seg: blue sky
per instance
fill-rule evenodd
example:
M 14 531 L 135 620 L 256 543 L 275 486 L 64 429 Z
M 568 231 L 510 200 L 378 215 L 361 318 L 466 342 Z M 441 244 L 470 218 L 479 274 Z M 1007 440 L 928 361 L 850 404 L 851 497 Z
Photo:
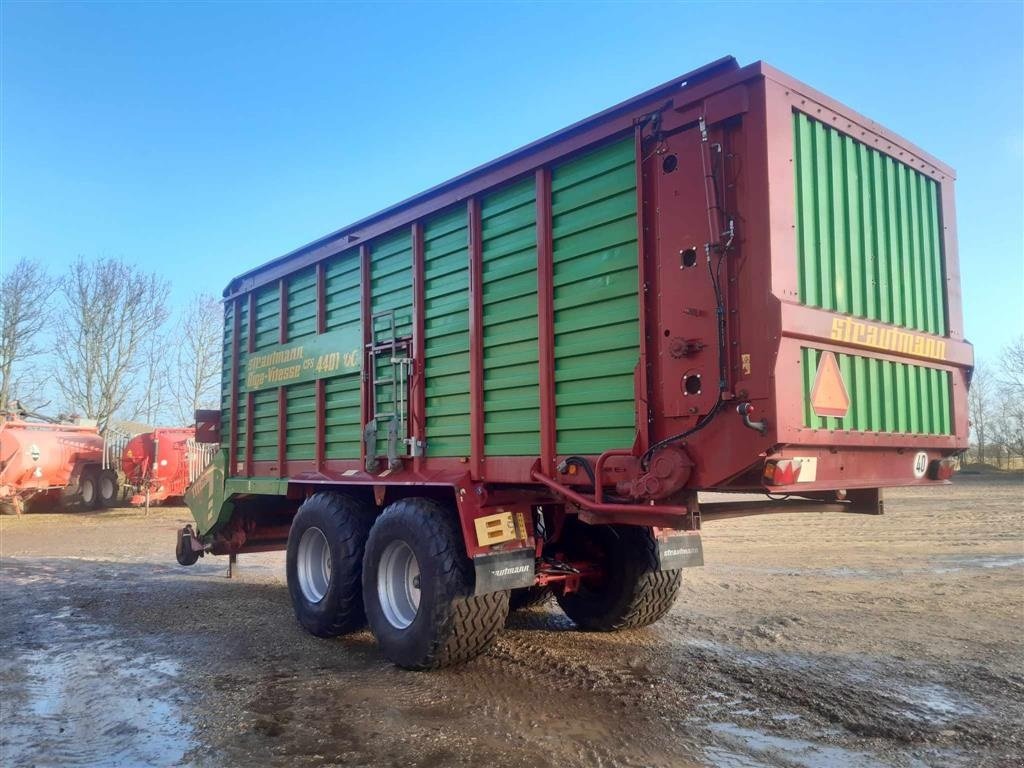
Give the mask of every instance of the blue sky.
M 743 64 L 762 58 L 889 127 L 956 168 L 960 246 L 967 334 L 981 357 L 994 357 L 1002 345 L 1024 330 L 1024 243 L 1022 239 L 1024 144 L 1024 4 L 588 4 L 108 4 L 3 3 L 0 33 L 0 257 L 6 265 L 23 256 L 41 258 L 57 271 L 77 255 L 123 257 L 169 276 L 177 305 L 198 289 L 218 293 L 232 276 L 507 151 L 708 61 L 730 52 Z

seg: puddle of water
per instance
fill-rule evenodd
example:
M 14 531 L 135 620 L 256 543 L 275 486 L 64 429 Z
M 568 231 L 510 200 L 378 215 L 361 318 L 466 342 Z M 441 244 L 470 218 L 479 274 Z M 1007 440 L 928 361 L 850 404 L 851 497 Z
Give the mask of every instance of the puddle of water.
M 773 735 L 727 723 L 712 723 L 709 727 L 727 746 L 708 746 L 706 753 L 713 765 L 723 768 L 759 768 L 778 765 L 780 761 L 808 768 L 878 768 L 884 765 L 869 755 L 833 746 L 827 746 L 803 740 Z
M 906 684 L 891 691 L 891 695 L 911 706 L 901 711 L 905 716 L 938 725 L 944 724 L 962 717 L 976 714 L 977 710 L 946 687 L 938 684 Z
M 1003 554 L 999 555 L 990 554 L 988 555 L 948 555 L 941 558 L 946 565 L 935 566 L 929 569 L 935 573 L 948 573 L 971 569 L 1011 568 L 1024 566 L 1024 556 L 1018 555 Z
M 103 766 L 183 765 L 188 751 L 194 746 L 174 699 L 180 670 L 176 662 L 150 654 L 133 654 L 115 640 L 81 640 L 78 646 L 69 648 L 63 644 L 48 649 L 28 651 L 4 662 L 6 680 L 18 679 L 22 682 L 5 692 L 5 698 L 16 700 L 3 718 L 3 752 L 13 764 Z
M 804 670 L 813 668 L 819 665 L 815 661 L 792 654 L 778 653 L 761 653 L 744 649 L 711 640 L 696 638 L 689 638 L 684 641 L 685 645 L 703 650 L 744 665 L 762 668 L 797 670 Z
M 942 574 L 974 569 L 1013 568 L 1024 566 L 1024 555 L 1006 554 L 978 554 L 974 555 L 945 555 L 935 559 L 942 564 L 920 567 L 911 566 L 899 568 L 876 568 L 870 569 L 839 566 L 824 568 L 787 567 L 771 566 L 757 566 L 738 564 L 715 567 L 725 572 L 748 572 L 776 576 L 838 578 L 851 578 L 873 580 L 888 579 L 901 574 Z

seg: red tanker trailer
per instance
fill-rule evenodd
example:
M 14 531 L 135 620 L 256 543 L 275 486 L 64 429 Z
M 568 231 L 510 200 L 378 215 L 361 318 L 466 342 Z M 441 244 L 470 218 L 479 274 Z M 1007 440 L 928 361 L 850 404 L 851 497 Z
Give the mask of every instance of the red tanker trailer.
M 195 428 L 158 428 L 150 432 L 137 435 L 129 440 L 122 454 L 122 468 L 126 483 L 131 489 L 130 504 L 140 505 L 146 502 L 147 494 L 150 504 L 184 496 L 185 490 L 191 479 L 190 468 L 194 462 L 195 446 Z
M 45 498 L 64 504 L 77 502 L 89 508 L 111 505 L 116 501 L 119 483 L 116 473 L 105 460 L 105 442 L 95 425 L 62 423 L 53 420 L 31 421 L 24 413 L 10 413 L 0 419 L 0 507 L 5 514 L 21 514 L 30 500 Z

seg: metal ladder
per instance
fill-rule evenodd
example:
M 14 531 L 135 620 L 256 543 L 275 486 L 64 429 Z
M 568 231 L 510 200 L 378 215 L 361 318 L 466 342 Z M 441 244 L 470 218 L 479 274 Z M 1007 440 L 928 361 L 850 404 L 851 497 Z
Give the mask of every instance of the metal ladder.
M 368 421 L 363 434 L 366 459 L 366 471 L 371 472 L 378 470 L 377 437 L 379 429 L 387 425 L 387 445 L 386 452 L 388 469 L 393 470 L 400 468 L 399 443 L 407 443 L 408 421 L 408 390 L 409 372 L 412 362 L 408 354 L 411 339 L 406 337 L 398 338 L 396 334 L 395 310 L 391 309 L 373 313 L 371 320 L 371 338 L 368 382 L 374 408 L 374 417 Z M 378 377 L 378 361 L 382 356 L 391 364 L 391 376 Z M 379 387 L 390 385 L 390 400 L 379 398 Z M 385 320 L 384 335 L 379 337 L 378 330 L 378 320 Z

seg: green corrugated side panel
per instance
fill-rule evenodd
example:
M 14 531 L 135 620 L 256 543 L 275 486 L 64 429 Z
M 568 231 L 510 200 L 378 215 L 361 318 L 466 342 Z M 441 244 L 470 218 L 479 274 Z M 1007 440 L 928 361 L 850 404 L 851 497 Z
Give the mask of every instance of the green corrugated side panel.
M 327 459 L 358 459 L 360 455 L 361 437 L 360 404 L 361 397 L 360 378 L 358 373 L 325 379 L 325 430 L 326 434 L 325 455 Z
M 254 461 L 274 460 L 278 459 L 278 392 L 276 388 L 265 390 L 253 392 L 253 447 L 252 456 Z
M 276 388 L 253 393 L 253 434 L 252 457 L 254 461 L 276 460 L 278 456 L 278 392 Z M 258 350 L 278 345 L 280 337 L 280 288 L 276 282 L 257 290 L 256 294 L 255 331 L 255 345 Z
M 286 459 L 291 460 L 313 460 L 315 456 L 316 428 L 316 398 L 314 381 L 286 386 L 286 405 L 287 409 L 286 430 Z
M 244 352 L 247 348 L 249 328 L 249 302 L 243 298 L 239 311 L 239 339 L 240 349 L 243 354 L 240 355 L 238 376 L 240 388 L 246 377 L 246 356 Z M 238 460 L 242 460 L 245 456 L 247 444 L 247 398 L 241 394 L 238 405 L 236 435 L 237 443 L 237 454 Z M 234 475 L 235 467 L 229 467 L 230 473 Z
M 389 310 L 395 310 L 395 332 L 398 337 L 412 334 L 412 261 L 411 234 L 408 229 L 384 237 L 373 244 L 370 257 L 371 287 L 371 314 Z M 378 319 L 374 332 L 377 339 L 387 338 L 391 327 Z
M 426 221 L 424 225 L 424 339 L 427 455 L 437 457 L 468 456 L 470 452 L 469 339 L 469 290 L 467 213 L 464 205 Z
M 591 454 L 614 448 L 629 448 L 636 434 L 634 371 L 639 355 L 637 219 L 634 143 L 630 137 L 552 168 L 552 215 L 554 272 L 554 307 L 557 452 Z
M 536 205 L 535 184 L 531 177 L 484 195 L 481 202 L 482 260 L 482 297 L 484 436 L 485 454 L 495 456 L 537 455 L 539 451 L 539 399 Z
M 314 267 L 309 267 L 293 274 L 287 278 L 288 312 L 288 340 L 293 341 L 316 333 L 317 292 L 316 287 L 316 273 Z
M 849 412 L 843 418 L 819 417 L 812 410 L 810 398 L 821 354 L 819 350 L 802 348 L 804 412 L 803 423 L 806 428 L 925 435 L 951 435 L 950 391 L 951 377 L 948 371 L 919 365 L 898 363 L 855 355 L 840 354 L 836 355 L 850 400 Z
M 361 430 L 360 387 L 360 373 L 353 373 L 325 379 L 325 457 L 329 459 L 358 459 L 360 454 Z M 325 267 L 325 302 L 327 331 L 351 327 L 358 328 L 361 324 L 361 290 L 360 263 L 358 249 L 352 249 L 332 259 Z
M 220 398 L 221 427 L 220 440 L 223 445 L 228 445 L 230 438 L 230 422 L 232 382 L 232 357 L 235 301 L 224 302 L 224 313 L 222 341 L 222 358 Z
M 256 305 L 255 346 L 257 350 L 278 344 L 280 337 L 280 289 L 276 282 L 257 290 Z
M 946 332 L 944 286 L 939 217 L 939 185 L 924 174 L 802 113 L 794 112 L 794 144 L 798 253 L 799 293 L 803 304 L 940 335 Z
M 371 303 L 372 313 L 394 310 L 394 337 L 412 336 L 412 254 L 411 231 L 404 228 L 400 231 L 388 235 L 373 244 L 370 257 L 371 287 Z M 394 414 L 398 407 L 395 385 L 386 381 L 394 378 L 396 369 L 385 354 L 376 356 L 375 414 Z M 375 341 L 382 342 L 390 338 L 392 331 L 391 322 L 379 317 L 374 323 L 373 333 Z M 387 438 L 386 423 L 378 423 L 378 455 L 386 454 Z M 398 453 L 405 453 L 404 449 L 400 444 Z

